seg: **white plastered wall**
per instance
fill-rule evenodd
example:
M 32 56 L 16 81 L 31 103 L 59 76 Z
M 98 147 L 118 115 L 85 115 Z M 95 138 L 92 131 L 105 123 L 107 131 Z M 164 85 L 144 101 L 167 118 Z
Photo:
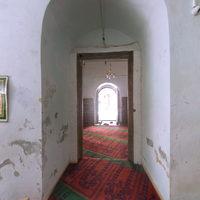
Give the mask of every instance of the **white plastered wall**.
M 38 0 L 30 1 L 22 0 L 18 1 L 8 0 L 0 0 L 0 75 L 9 75 L 9 89 L 8 93 L 9 99 L 9 119 L 7 123 L 0 123 L 0 177 L 0 200 L 19 200 L 29 195 L 30 199 L 41 199 L 42 195 L 42 139 L 41 122 L 42 118 L 41 93 L 41 65 L 40 60 L 41 30 L 43 17 L 48 1 L 46 0 L 42 1 Z
M 166 0 L 169 14 L 170 30 L 171 70 L 171 137 L 170 143 L 171 147 L 171 177 L 170 181 L 171 195 L 171 200 L 195 200 L 200 199 L 200 192 L 199 188 L 200 182 L 200 136 L 199 132 L 200 128 L 200 114 L 199 110 L 200 104 L 200 92 L 199 88 L 200 82 L 200 58 L 199 54 L 200 42 L 200 17 L 199 15 L 195 17 L 191 14 L 192 5 L 192 1 L 184 0 L 178 0 L 174 1 Z
M 68 73 L 70 66 L 70 55 L 71 43 L 67 36 L 63 33 L 62 28 L 54 15 L 54 10 L 52 5 L 50 4 L 46 11 L 43 23 L 42 42 L 42 100 L 42 117 L 43 151 L 42 158 L 43 164 L 42 168 L 43 198 L 45 200 L 48 198 L 62 174 L 70 162 L 70 136 L 71 132 L 70 115 L 71 112 L 68 105 L 70 101 L 71 95 L 69 91 L 70 79 L 70 73 Z

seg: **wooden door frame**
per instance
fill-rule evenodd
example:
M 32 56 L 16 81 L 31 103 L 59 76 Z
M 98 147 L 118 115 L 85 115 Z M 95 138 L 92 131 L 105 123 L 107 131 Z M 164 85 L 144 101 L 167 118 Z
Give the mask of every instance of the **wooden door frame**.
M 82 65 L 83 61 L 87 60 L 108 59 L 128 59 L 128 159 L 133 162 L 134 158 L 134 123 L 133 118 L 134 120 L 133 95 L 134 95 L 133 90 L 133 71 L 134 73 L 133 67 L 134 69 L 133 62 L 133 51 L 122 51 L 121 52 L 117 52 L 95 53 L 78 53 L 77 56 L 77 149 L 77 154 L 78 160 L 82 158 L 83 154 L 83 118 L 82 97 Z

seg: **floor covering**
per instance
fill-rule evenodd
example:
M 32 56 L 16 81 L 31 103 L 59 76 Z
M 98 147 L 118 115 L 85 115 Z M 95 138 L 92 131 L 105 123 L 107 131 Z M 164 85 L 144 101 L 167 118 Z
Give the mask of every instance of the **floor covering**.
M 84 157 L 78 164 L 70 164 L 59 181 L 49 200 L 160 200 L 153 186 L 141 166 L 133 164 L 127 160 L 128 156 L 128 149 L 127 145 L 128 141 L 128 131 L 127 127 L 117 126 L 92 126 L 84 129 L 83 139 Z

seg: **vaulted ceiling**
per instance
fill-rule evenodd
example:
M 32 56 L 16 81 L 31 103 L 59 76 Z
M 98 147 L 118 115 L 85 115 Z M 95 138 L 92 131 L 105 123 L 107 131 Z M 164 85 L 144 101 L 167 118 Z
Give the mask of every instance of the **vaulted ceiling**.
M 82 37 L 92 31 L 102 29 L 102 20 L 105 27 L 105 29 L 113 29 L 121 32 L 127 35 L 132 38 L 140 37 L 148 28 L 149 24 L 159 21 L 161 19 L 167 16 L 167 12 L 164 0 L 150 0 L 152 1 L 144 0 L 52 0 L 49 5 L 47 11 L 51 11 L 57 22 L 62 31 L 67 35 L 74 41 Z M 101 2 L 102 6 L 103 13 L 101 18 Z

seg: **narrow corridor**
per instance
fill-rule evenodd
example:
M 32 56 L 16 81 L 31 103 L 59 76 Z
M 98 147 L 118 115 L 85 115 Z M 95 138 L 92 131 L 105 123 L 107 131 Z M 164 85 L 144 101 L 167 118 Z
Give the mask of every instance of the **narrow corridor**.
M 128 131 L 126 127 L 102 126 L 93 126 L 85 129 L 83 137 L 84 157 L 78 164 L 71 164 L 67 169 L 60 180 L 49 200 L 85 200 L 83 199 L 95 200 L 160 200 L 146 174 L 141 166 L 133 164 L 127 161 L 128 155 L 128 149 L 127 145 L 128 141 Z

